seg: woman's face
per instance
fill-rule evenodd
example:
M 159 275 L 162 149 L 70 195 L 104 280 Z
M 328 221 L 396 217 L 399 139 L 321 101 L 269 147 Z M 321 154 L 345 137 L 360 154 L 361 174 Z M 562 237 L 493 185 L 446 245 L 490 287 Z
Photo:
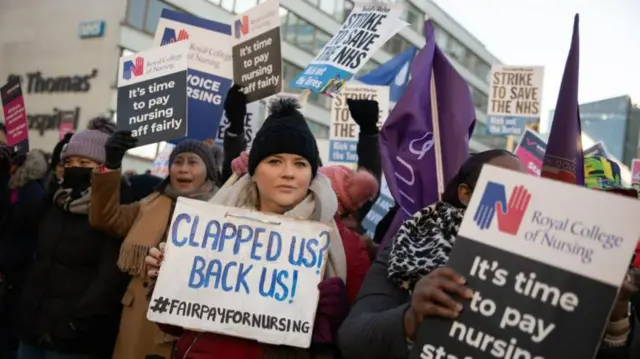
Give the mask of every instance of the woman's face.
M 312 169 L 310 164 L 307 160 L 300 156 L 291 154 L 278 154 L 266 158 L 259 163 L 253 176 L 253 181 L 255 182 L 258 189 L 260 204 L 260 211 L 281 214 L 291 209 L 301 202 L 305 197 L 308 191 L 312 177 Z
M 197 190 L 205 184 L 207 176 L 207 171 L 203 160 L 197 154 L 190 152 L 184 152 L 177 155 L 169 170 L 170 180 L 171 186 L 179 193 L 189 193 Z
M 501 156 L 495 158 L 488 162 L 488 164 L 498 167 L 519 172 L 523 173 L 527 173 L 526 167 L 524 165 L 516 156 Z M 470 201 L 473 189 L 472 189 L 466 184 L 461 184 L 458 188 L 458 196 L 461 202 L 466 206 Z
M 78 168 L 95 168 L 99 166 L 97 162 L 87 158 L 79 156 L 70 156 L 64 159 L 64 168 L 69 168 L 73 167 Z

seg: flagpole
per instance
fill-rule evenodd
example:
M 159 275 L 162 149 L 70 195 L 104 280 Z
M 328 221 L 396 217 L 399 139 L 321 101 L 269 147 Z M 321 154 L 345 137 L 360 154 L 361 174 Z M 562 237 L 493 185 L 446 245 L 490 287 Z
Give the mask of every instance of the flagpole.
M 445 186 L 444 179 L 442 157 L 442 151 L 441 147 L 439 125 L 438 106 L 436 88 L 434 72 L 432 68 L 431 72 L 430 83 L 431 119 L 432 117 L 433 136 L 435 152 L 436 173 L 437 179 L 437 184 L 438 200 L 441 201 Z

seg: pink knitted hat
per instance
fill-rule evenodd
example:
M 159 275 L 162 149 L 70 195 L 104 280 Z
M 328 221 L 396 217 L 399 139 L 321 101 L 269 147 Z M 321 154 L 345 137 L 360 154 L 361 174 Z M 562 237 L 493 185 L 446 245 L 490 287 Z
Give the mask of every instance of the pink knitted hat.
M 373 200 L 377 194 L 379 189 L 379 183 L 371 173 L 365 170 L 354 171 L 345 166 L 330 166 L 326 167 L 321 167 L 319 171 L 330 179 L 332 187 L 338 199 L 339 205 L 339 214 L 356 211 L 368 200 Z

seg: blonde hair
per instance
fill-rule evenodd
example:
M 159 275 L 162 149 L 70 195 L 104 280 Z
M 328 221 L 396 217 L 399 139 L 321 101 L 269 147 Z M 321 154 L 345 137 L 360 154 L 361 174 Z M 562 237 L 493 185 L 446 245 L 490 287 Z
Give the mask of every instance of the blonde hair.
M 247 207 L 258 210 L 260 206 L 259 193 L 256 182 L 251 181 L 245 190 L 242 191 L 238 199 L 238 204 L 237 202 L 238 207 Z

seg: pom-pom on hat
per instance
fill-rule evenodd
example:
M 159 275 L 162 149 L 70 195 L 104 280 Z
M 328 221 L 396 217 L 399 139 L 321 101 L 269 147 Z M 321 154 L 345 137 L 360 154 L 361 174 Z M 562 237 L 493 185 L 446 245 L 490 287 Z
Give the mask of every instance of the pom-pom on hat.
M 296 100 L 291 98 L 282 98 L 271 102 L 269 110 L 270 114 L 256 135 L 249 156 L 249 161 L 248 170 L 250 175 L 253 175 L 259 163 L 266 158 L 273 155 L 282 154 L 293 154 L 298 155 L 304 158 L 310 163 L 312 170 L 312 176 L 315 177 L 319 164 L 319 152 L 315 138 L 310 130 L 305 118 L 299 110 L 300 106 Z
M 345 166 L 330 166 L 319 168 L 320 172 L 329 178 L 333 190 L 338 198 L 339 206 L 339 214 L 357 211 L 366 201 L 373 200 L 377 195 L 379 188 L 379 184 L 375 177 L 369 172 L 365 170 L 354 171 Z
M 76 156 L 87 158 L 92 160 L 101 164 L 105 162 L 105 145 L 108 139 L 116 130 L 116 123 L 105 117 L 96 117 L 89 122 L 86 129 L 73 134 L 68 144 L 61 157 L 63 160 L 69 157 Z

